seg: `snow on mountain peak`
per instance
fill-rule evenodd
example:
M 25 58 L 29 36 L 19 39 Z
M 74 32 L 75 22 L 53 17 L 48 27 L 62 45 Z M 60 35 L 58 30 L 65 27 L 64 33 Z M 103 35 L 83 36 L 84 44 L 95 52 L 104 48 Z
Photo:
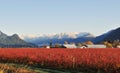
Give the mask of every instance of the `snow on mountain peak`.
M 28 39 L 41 38 L 49 38 L 50 39 L 55 38 L 59 39 L 66 38 L 72 38 L 85 37 L 95 37 L 91 34 L 86 32 L 63 32 L 65 33 L 60 33 L 56 34 L 58 33 L 46 34 L 40 34 L 34 35 L 30 34 L 26 35 L 22 34 L 24 35 L 18 35 L 23 39 Z

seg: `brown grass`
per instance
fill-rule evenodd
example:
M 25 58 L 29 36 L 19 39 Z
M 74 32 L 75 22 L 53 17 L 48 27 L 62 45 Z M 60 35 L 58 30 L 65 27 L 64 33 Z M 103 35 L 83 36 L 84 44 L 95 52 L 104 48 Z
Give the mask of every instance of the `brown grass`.
M 24 68 L 16 67 L 5 64 L 0 64 L 0 73 L 35 73 L 37 72 Z

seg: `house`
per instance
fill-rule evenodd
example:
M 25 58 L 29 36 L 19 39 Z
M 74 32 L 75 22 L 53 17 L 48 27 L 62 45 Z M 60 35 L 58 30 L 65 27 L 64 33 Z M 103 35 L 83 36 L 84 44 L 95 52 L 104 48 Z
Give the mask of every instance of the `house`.
M 47 46 L 45 47 L 49 49 L 50 47 L 51 46 Z
M 97 44 L 99 45 L 86 45 L 87 48 L 106 48 L 106 46 L 101 44 Z
M 67 48 L 76 48 L 78 47 L 74 44 L 63 44 L 62 47 Z
M 120 48 L 120 45 L 118 45 L 117 48 Z
M 41 48 L 45 48 L 49 49 L 50 47 L 51 46 L 44 45 L 39 47 Z

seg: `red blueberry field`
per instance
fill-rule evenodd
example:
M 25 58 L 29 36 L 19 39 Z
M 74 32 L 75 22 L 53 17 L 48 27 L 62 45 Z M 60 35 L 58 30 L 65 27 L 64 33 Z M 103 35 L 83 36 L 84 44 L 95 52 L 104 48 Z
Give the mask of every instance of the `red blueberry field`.
M 86 73 L 116 73 L 120 73 L 120 49 L 115 48 L 113 49 L 108 48 L 104 49 L 61 49 L 55 49 L 57 48 L 52 49 L 30 48 L 3 48 L 5 49 L 0 49 L 0 62 L 3 63 L 12 63 L 23 64 L 38 67 L 53 69 L 64 70 L 68 70 L 72 72 L 77 72 L 75 73 L 82 71 L 86 71 Z

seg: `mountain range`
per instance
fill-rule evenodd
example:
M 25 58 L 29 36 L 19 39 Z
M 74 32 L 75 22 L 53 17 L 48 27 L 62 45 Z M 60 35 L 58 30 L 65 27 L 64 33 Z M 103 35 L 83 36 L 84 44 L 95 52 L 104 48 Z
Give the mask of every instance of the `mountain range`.
M 44 45 L 49 45 L 50 43 L 54 44 L 57 43 L 62 44 L 66 41 L 70 43 L 77 43 L 82 42 L 91 41 L 96 44 L 99 44 L 106 40 L 120 40 L 120 26 L 119 28 L 111 30 L 101 35 L 97 36 L 92 35 L 91 33 L 85 32 L 70 32 L 55 34 L 57 33 L 51 34 L 47 34 L 31 35 L 19 35 L 19 36 L 16 34 L 11 35 L 13 36 L 9 36 L 4 33 L 0 31 L 0 47 L 36 47 Z
M 93 40 L 91 39 L 95 38 L 92 34 L 85 32 L 67 32 L 69 33 L 65 33 L 53 34 L 48 34 L 34 35 L 22 35 L 21 38 L 28 42 L 34 43 L 39 45 L 40 46 L 44 44 L 48 45 L 51 41 L 52 43 L 53 44 L 58 43 L 63 44 L 64 42 L 64 41 L 77 43 L 80 42 L 84 42 L 88 40 Z
M 97 36 L 92 35 L 91 33 L 83 32 L 70 32 L 66 33 L 52 34 L 48 34 L 34 35 L 22 35 L 21 38 L 28 42 L 30 42 L 41 46 L 41 45 L 45 44 L 48 45 L 51 41 L 53 44 L 58 43 L 63 44 L 65 40 L 66 41 L 72 43 L 72 42 L 76 43 L 81 42 L 85 42 L 90 40 L 91 41 L 95 43 L 95 44 L 99 44 L 106 40 L 115 40 L 119 39 L 120 41 L 120 27 L 116 29 L 113 29 L 101 35 Z

